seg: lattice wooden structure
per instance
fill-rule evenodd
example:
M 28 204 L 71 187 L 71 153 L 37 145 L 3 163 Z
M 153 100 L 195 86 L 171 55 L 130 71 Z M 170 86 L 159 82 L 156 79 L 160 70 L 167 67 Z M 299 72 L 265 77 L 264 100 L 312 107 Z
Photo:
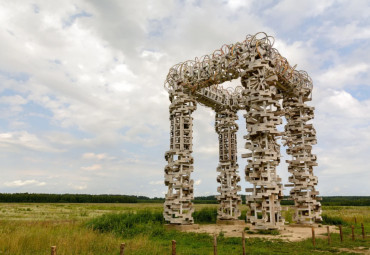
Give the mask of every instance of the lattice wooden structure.
M 169 93 L 171 130 L 170 135 L 170 150 L 164 154 L 168 163 L 165 167 L 165 185 L 169 187 L 164 205 L 164 219 L 171 224 L 192 224 L 193 203 L 193 181 L 190 176 L 193 169 L 192 144 L 192 112 L 196 110 L 197 102 L 216 111 L 215 128 L 219 138 L 219 160 L 217 180 L 220 184 L 217 198 L 220 204 L 218 211 L 218 220 L 235 220 L 241 215 L 238 206 L 241 202 L 238 170 L 237 157 L 237 144 L 236 133 L 239 127 L 236 123 L 238 110 L 246 110 L 245 118 L 248 132 L 244 137 L 246 141 L 245 147 L 249 152 L 241 155 L 248 160 L 245 169 L 246 178 L 254 187 L 245 190 L 250 193 L 246 200 L 248 207 L 247 220 L 260 229 L 277 229 L 284 223 L 281 213 L 280 201 L 283 195 L 281 180 L 276 173 L 276 167 L 280 161 L 280 147 L 276 139 L 283 136 L 284 142 L 288 147 L 287 153 L 292 156 L 288 169 L 292 175 L 289 179 L 293 187 L 290 193 L 296 208 L 294 220 L 299 223 L 313 223 L 321 220 L 321 207 L 316 189 L 318 179 L 313 174 L 313 167 L 317 165 L 315 155 L 311 153 L 312 147 L 316 142 L 315 130 L 309 122 L 313 117 L 313 107 L 307 106 L 306 102 L 311 100 L 312 88 L 312 81 L 305 71 L 297 71 L 279 53 L 273 46 L 273 38 L 261 32 L 253 36 L 248 35 L 243 42 L 223 46 L 212 54 L 177 64 L 170 69 L 164 86 Z M 241 85 L 233 89 L 224 89 L 220 84 L 237 78 L 241 78 Z M 284 133 L 279 132 L 276 126 L 281 124 L 283 115 L 287 121 Z

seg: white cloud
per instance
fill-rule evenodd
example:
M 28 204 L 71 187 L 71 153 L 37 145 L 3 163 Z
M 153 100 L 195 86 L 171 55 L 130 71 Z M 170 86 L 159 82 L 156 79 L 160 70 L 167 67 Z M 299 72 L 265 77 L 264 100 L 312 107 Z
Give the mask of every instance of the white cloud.
M 235 10 L 241 8 L 249 7 L 254 3 L 251 1 L 235 0 L 229 0 L 228 2 L 227 0 L 227 5 L 233 10 Z
M 284 32 L 285 31 L 293 29 L 297 29 L 307 18 L 316 17 L 323 14 L 327 9 L 331 7 L 335 0 L 323 1 L 316 0 L 306 1 L 302 1 L 298 2 L 293 0 L 281 0 L 283 1 L 278 1 L 276 5 L 264 11 L 265 17 L 269 17 L 269 21 L 273 22 L 279 20 L 279 24 Z
M 14 105 L 22 105 L 27 103 L 27 100 L 21 96 L 19 95 L 16 95 L 12 96 L 4 96 L 0 97 L 0 103 Z
M 83 159 L 89 159 L 100 160 L 109 159 L 113 159 L 113 158 L 108 156 L 107 154 L 103 153 L 98 154 L 91 152 L 87 153 L 84 153 L 82 156 Z
M 358 22 L 355 21 L 350 23 L 343 26 L 331 26 L 323 28 L 327 30 L 326 38 L 327 36 L 333 43 L 338 45 L 341 46 L 346 46 L 350 45 L 350 44 L 360 40 L 369 40 L 370 38 L 370 28 L 361 26 Z
M 52 147 L 37 136 L 35 134 L 31 134 L 26 131 L 21 131 L 17 132 L 14 132 L 0 133 L 0 149 L 8 150 L 16 152 L 20 149 L 27 149 L 36 151 L 49 152 L 60 152 L 60 150 L 53 147 Z
M 90 171 L 94 171 L 102 169 L 102 165 L 98 164 L 94 164 L 94 165 L 83 167 L 80 168 L 83 170 Z
M 170 66 L 179 62 L 211 53 L 224 44 L 243 40 L 245 35 L 263 31 L 275 36 L 277 50 L 299 69 L 307 70 L 314 81 L 314 100 L 311 105 L 316 106 L 316 117 L 314 121 L 319 139 L 316 149 L 320 166 L 316 169 L 322 189 L 328 193 L 334 190 L 325 188 L 333 177 L 342 194 L 357 193 L 344 187 L 349 177 L 344 173 L 349 172 L 365 175 L 366 161 L 370 146 L 368 135 L 370 104 L 369 96 L 363 93 L 361 101 L 355 97 L 353 91 L 368 84 L 370 49 L 366 41 L 369 37 L 368 13 L 370 7 L 366 1 L 263 1 L 163 1 L 110 2 L 71 0 L 62 2 L 24 1 L 0 2 L 0 21 L 4 28 L 0 32 L 0 47 L 5 50 L 0 52 L 0 141 L 2 178 L 12 176 L 9 182 L 23 177 L 32 180 L 36 174 L 41 178 L 59 175 L 55 184 L 42 186 L 43 190 L 66 192 L 70 189 L 104 193 L 135 193 L 140 182 L 159 186 L 156 194 L 144 185 L 140 190 L 142 194 L 161 195 L 159 188 L 163 183 L 164 152 L 169 148 L 168 96 L 162 86 Z M 218 159 L 218 141 L 214 126 L 214 113 L 199 105 L 194 115 L 194 154 L 195 170 L 191 178 L 204 181 L 196 187 L 198 194 L 215 194 Z M 245 141 L 241 136 L 246 134 L 245 121 L 241 118 L 239 122 L 239 156 L 242 152 Z M 246 159 L 238 158 L 243 185 Z M 365 186 L 363 177 L 353 182 L 356 187 Z M 63 184 L 72 179 L 77 181 L 67 187 Z
M 86 190 L 88 188 L 87 184 L 83 184 L 77 185 L 73 184 L 69 184 L 68 186 L 75 190 L 80 191 Z
M 4 185 L 5 186 L 10 187 L 14 187 L 31 186 L 43 186 L 47 184 L 45 182 L 41 182 L 33 179 L 34 180 L 27 180 L 21 181 L 23 180 L 17 180 L 9 182 L 5 182 Z
M 317 81 L 319 85 L 326 88 L 330 87 L 339 89 L 345 86 L 352 86 L 364 82 L 365 79 L 362 78 L 362 74 L 367 74 L 370 69 L 370 64 L 362 62 L 353 64 L 351 63 L 337 65 L 332 68 L 327 70 L 317 77 Z

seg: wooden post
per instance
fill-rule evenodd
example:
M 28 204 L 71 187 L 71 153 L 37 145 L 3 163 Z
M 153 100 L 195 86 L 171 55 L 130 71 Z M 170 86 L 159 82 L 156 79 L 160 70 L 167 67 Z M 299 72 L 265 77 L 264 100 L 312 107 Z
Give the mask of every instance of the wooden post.
M 243 230 L 242 235 L 242 243 L 243 253 L 241 254 L 246 255 L 246 251 L 245 240 L 245 233 Z
M 355 224 L 357 224 L 357 220 L 355 216 L 354 219 Z
M 124 255 L 125 243 L 121 243 L 120 248 L 120 255 Z
M 217 255 L 217 235 L 214 235 L 214 240 L 213 244 L 214 248 L 214 255 Z
M 332 244 L 331 243 L 330 229 L 328 225 L 327 227 L 327 231 L 328 239 L 328 245 Z
M 315 240 L 315 230 L 313 226 L 312 229 L 312 242 L 314 247 L 316 245 Z
M 56 246 L 51 246 L 51 255 L 56 255 Z
M 365 233 L 364 224 L 362 223 L 361 222 L 362 234 L 363 239 L 365 239 Z
M 176 241 L 174 240 L 172 240 L 172 255 L 176 255 Z
M 354 242 L 355 238 L 354 229 L 354 225 L 351 225 L 352 233 L 352 239 Z
M 342 225 L 339 225 L 340 235 L 341 242 L 343 242 L 343 238 Z

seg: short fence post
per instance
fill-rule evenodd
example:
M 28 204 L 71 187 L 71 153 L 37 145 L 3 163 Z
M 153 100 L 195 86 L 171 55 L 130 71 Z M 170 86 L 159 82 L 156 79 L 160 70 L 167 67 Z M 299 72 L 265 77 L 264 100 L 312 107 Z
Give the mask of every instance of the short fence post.
M 314 247 L 315 245 L 315 230 L 313 226 L 312 228 L 312 241 Z
M 214 240 L 213 244 L 214 248 L 214 255 L 217 255 L 217 235 L 214 235 Z
M 56 246 L 51 246 L 51 255 L 56 255 Z
M 339 225 L 340 235 L 341 242 L 343 242 L 343 238 L 342 225 Z
M 327 226 L 328 242 L 328 245 L 332 244 L 331 243 L 331 239 L 329 226 Z
M 242 235 L 242 243 L 243 253 L 241 254 L 246 255 L 246 251 L 245 240 L 245 233 L 243 230 Z
M 365 239 L 365 233 L 364 224 L 362 223 L 361 222 L 362 234 L 363 239 Z
M 354 225 L 351 225 L 352 233 L 352 239 L 354 242 L 355 238 L 354 229 Z
M 125 245 L 125 243 L 121 243 L 120 248 L 120 255 L 124 255 Z
M 355 224 L 357 224 L 357 218 L 355 216 L 354 219 Z
M 176 241 L 174 240 L 172 240 L 172 255 L 176 255 Z

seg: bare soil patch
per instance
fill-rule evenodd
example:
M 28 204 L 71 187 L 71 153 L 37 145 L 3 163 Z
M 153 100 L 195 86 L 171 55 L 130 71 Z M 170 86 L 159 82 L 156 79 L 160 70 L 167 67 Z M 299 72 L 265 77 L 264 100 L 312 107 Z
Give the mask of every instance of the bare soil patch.
M 294 226 L 286 225 L 278 231 L 281 233 L 279 235 L 257 234 L 250 234 L 246 232 L 245 237 L 248 238 L 253 238 L 278 239 L 282 239 L 288 241 L 300 241 L 312 237 L 312 232 L 311 227 L 294 225 Z M 253 231 L 252 225 L 250 224 L 233 225 L 213 224 L 203 224 L 196 228 L 192 228 L 181 230 L 187 232 L 203 233 L 207 233 L 211 235 L 223 233 L 225 237 L 241 237 L 242 233 L 246 227 Z M 327 230 L 326 226 L 318 227 L 316 224 L 315 229 L 315 234 L 316 238 L 326 238 Z M 330 232 L 333 233 L 339 233 L 339 229 L 335 226 L 329 226 Z

